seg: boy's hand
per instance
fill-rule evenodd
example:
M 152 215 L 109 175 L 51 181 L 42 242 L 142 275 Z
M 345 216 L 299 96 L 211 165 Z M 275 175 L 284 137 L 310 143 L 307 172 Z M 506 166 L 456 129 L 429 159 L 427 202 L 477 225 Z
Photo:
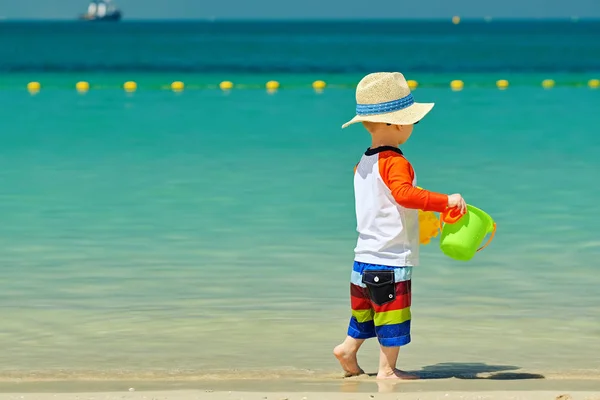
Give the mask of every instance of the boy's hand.
M 458 207 L 461 213 L 461 214 L 465 214 L 467 210 L 466 202 L 465 201 L 460 194 L 453 194 L 448 196 L 448 207 L 451 208 Z

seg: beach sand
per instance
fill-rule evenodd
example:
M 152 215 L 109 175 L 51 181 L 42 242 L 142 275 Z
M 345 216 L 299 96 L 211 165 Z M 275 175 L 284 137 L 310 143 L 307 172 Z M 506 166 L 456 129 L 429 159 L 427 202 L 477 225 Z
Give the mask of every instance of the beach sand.
M 78 393 L 30 393 L 26 394 L 14 393 L 0 394 L 0 400 L 25 400 L 30 399 L 43 400 L 179 400 L 205 399 L 210 400 L 316 400 L 369 400 L 374 399 L 439 400 L 515 400 L 519 399 L 528 400 L 600 400 L 600 392 L 572 392 L 566 393 L 558 391 L 496 391 L 474 392 L 432 392 L 382 393 L 373 394 L 363 393 L 352 393 L 306 392 L 301 393 L 291 392 L 216 392 L 195 390 L 191 391 L 104 392 Z
M 482 377 L 439 379 L 429 379 L 393 382 L 376 380 L 373 376 L 364 376 L 345 379 L 341 378 L 295 379 L 223 379 L 217 376 L 212 379 L 134 380 L 107 381 L 100 379 L 96 381 L 42 381 L 16 380 L 0 382 L 0 400 L 190 400 L 194 399 L 221 400 L 367 400 L 375 399 L 442 400 L 510 400 L 600 400 L 600 380 L 596 375 L 566 376 L 543 376 L 534 374 L 493 377 Z

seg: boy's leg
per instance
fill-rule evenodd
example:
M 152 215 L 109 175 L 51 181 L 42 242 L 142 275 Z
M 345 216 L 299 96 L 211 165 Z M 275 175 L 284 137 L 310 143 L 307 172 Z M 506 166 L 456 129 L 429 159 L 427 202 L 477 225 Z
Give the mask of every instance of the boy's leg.
M 406 373 L 396 368 L 396 364 L 400 347 L 410 343 L 411 339 L 410 333 L 411 317 L 411 282 L 412 268 L 409 267 L 405 268 L 395 268 L 394 288 L 386 289 L 383 287 L 379 288 L 387 294 L 386 290 L 391 290 L 394 295 L 394 299 L 381 305 L 373 302 L 374 314 L 374 321 L 375 329 L 380 345 L 380 359 L 377 379 L 416 379 L 417 377 Z
M 376 337 L 375 328 L 373 318 L 374 314 L 368 294 L 365 288 L 360 286 L 362 267 L 359 263 L 355 263 L 353 267 L 353 275 L 350 286 L 352 315 L 350 321 L 348 329 L 348 335 L 343 343 L 335 347 L 334 354 L 340 363 L 345 372 L 346 377 L 363 374 L 365 372 L 358 366 L 357 356 L 357 352 L 366 339 Z
M 344 342 L 334 348 L 334 354 L 340 363 L 345 372 L 345 377 L 354 376 L 364 374 L 364 371 L 358 366 L 357 353 L 361 345 L 364 343 L 365 339 L 356 339 L 348 335 L 344 341 Z
M 387 347 L 380 345 L 380 358 L 377 379 L 418 379 L 418 376 L 409 374 L 396 368 L 396 364 L 399 353 L 400 348 L 399 346 L 391 347 Z

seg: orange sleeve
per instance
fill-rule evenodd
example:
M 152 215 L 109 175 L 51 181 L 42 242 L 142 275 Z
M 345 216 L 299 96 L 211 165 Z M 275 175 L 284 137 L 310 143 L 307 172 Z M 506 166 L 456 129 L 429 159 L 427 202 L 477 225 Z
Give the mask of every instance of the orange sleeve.
M 444 194 L 433 192 L 418 188 L 413 186 L 414 174 L 414 170 L 408 161 L 404 157 L 393 152 L 379 153 L 379 172 L 384 182 L 391 191 L 394 198 L 398 204 L 404 207 L 412 209 L 419 209 L 425 211 L 431 211 L 442 212 L 447 208 L 448 202 L 448 196 Z

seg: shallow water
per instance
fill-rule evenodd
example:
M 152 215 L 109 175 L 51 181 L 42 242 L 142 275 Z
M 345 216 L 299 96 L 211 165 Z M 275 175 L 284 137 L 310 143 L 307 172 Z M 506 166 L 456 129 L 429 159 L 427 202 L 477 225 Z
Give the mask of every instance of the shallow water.
M 329 349 L 344 336 L 348 315 L 348 281 L 355 238 L 351 176 L 352 167 L 369 142 L 359 128 L 340 132 L 339 123 L 351 115 L 352 89 L 330 89 L 319 95 L 300 88 L 269 95 L 261 91 L 190 91 L 180 94 L 156 90 L 127 95 L 117 90 L 96 90 L 82 97 L 70 90 L 48 89 L 35 96 L 16 89 L 3 92 L 0 174 L 5 185 L 0 202 L 3 211 L 0 296 L 3 318 L 0 340 L 4 369 L 159 369 L 298 368 L 335 370 Z M 403 354 L 406 365 L 415 368 L 441 362 L 483 362 L 507 364 L 542 370 L 596 369 L 600 342 L 598 276 L 594 270 L 600 247 L 592 208 L 598 191 L 594 176 L 599 166 L 594 114 L 600 93 L 584 88 L 559 88 L 549 91 L 540 88 L 516 87 L 509 90 L 477 89 L 454 92 L 444 89 L 418 89 L 418 100 L 438 102 L 433 114 L 419 126 L 405 151 L 417 170 L 420 186 L 440 191 L 460 191 L 469 202 L 488 211 L 499 225 L 493 244 L 468 263 L 455 262 L 440 253 L 437 239 L 422 249 L 422 265 L 414 274 L 414 340 Z M 566 97 L 578 113 L 560 113 Z M 364 360 L 372 365 L 376 355 L 374 343 Z

